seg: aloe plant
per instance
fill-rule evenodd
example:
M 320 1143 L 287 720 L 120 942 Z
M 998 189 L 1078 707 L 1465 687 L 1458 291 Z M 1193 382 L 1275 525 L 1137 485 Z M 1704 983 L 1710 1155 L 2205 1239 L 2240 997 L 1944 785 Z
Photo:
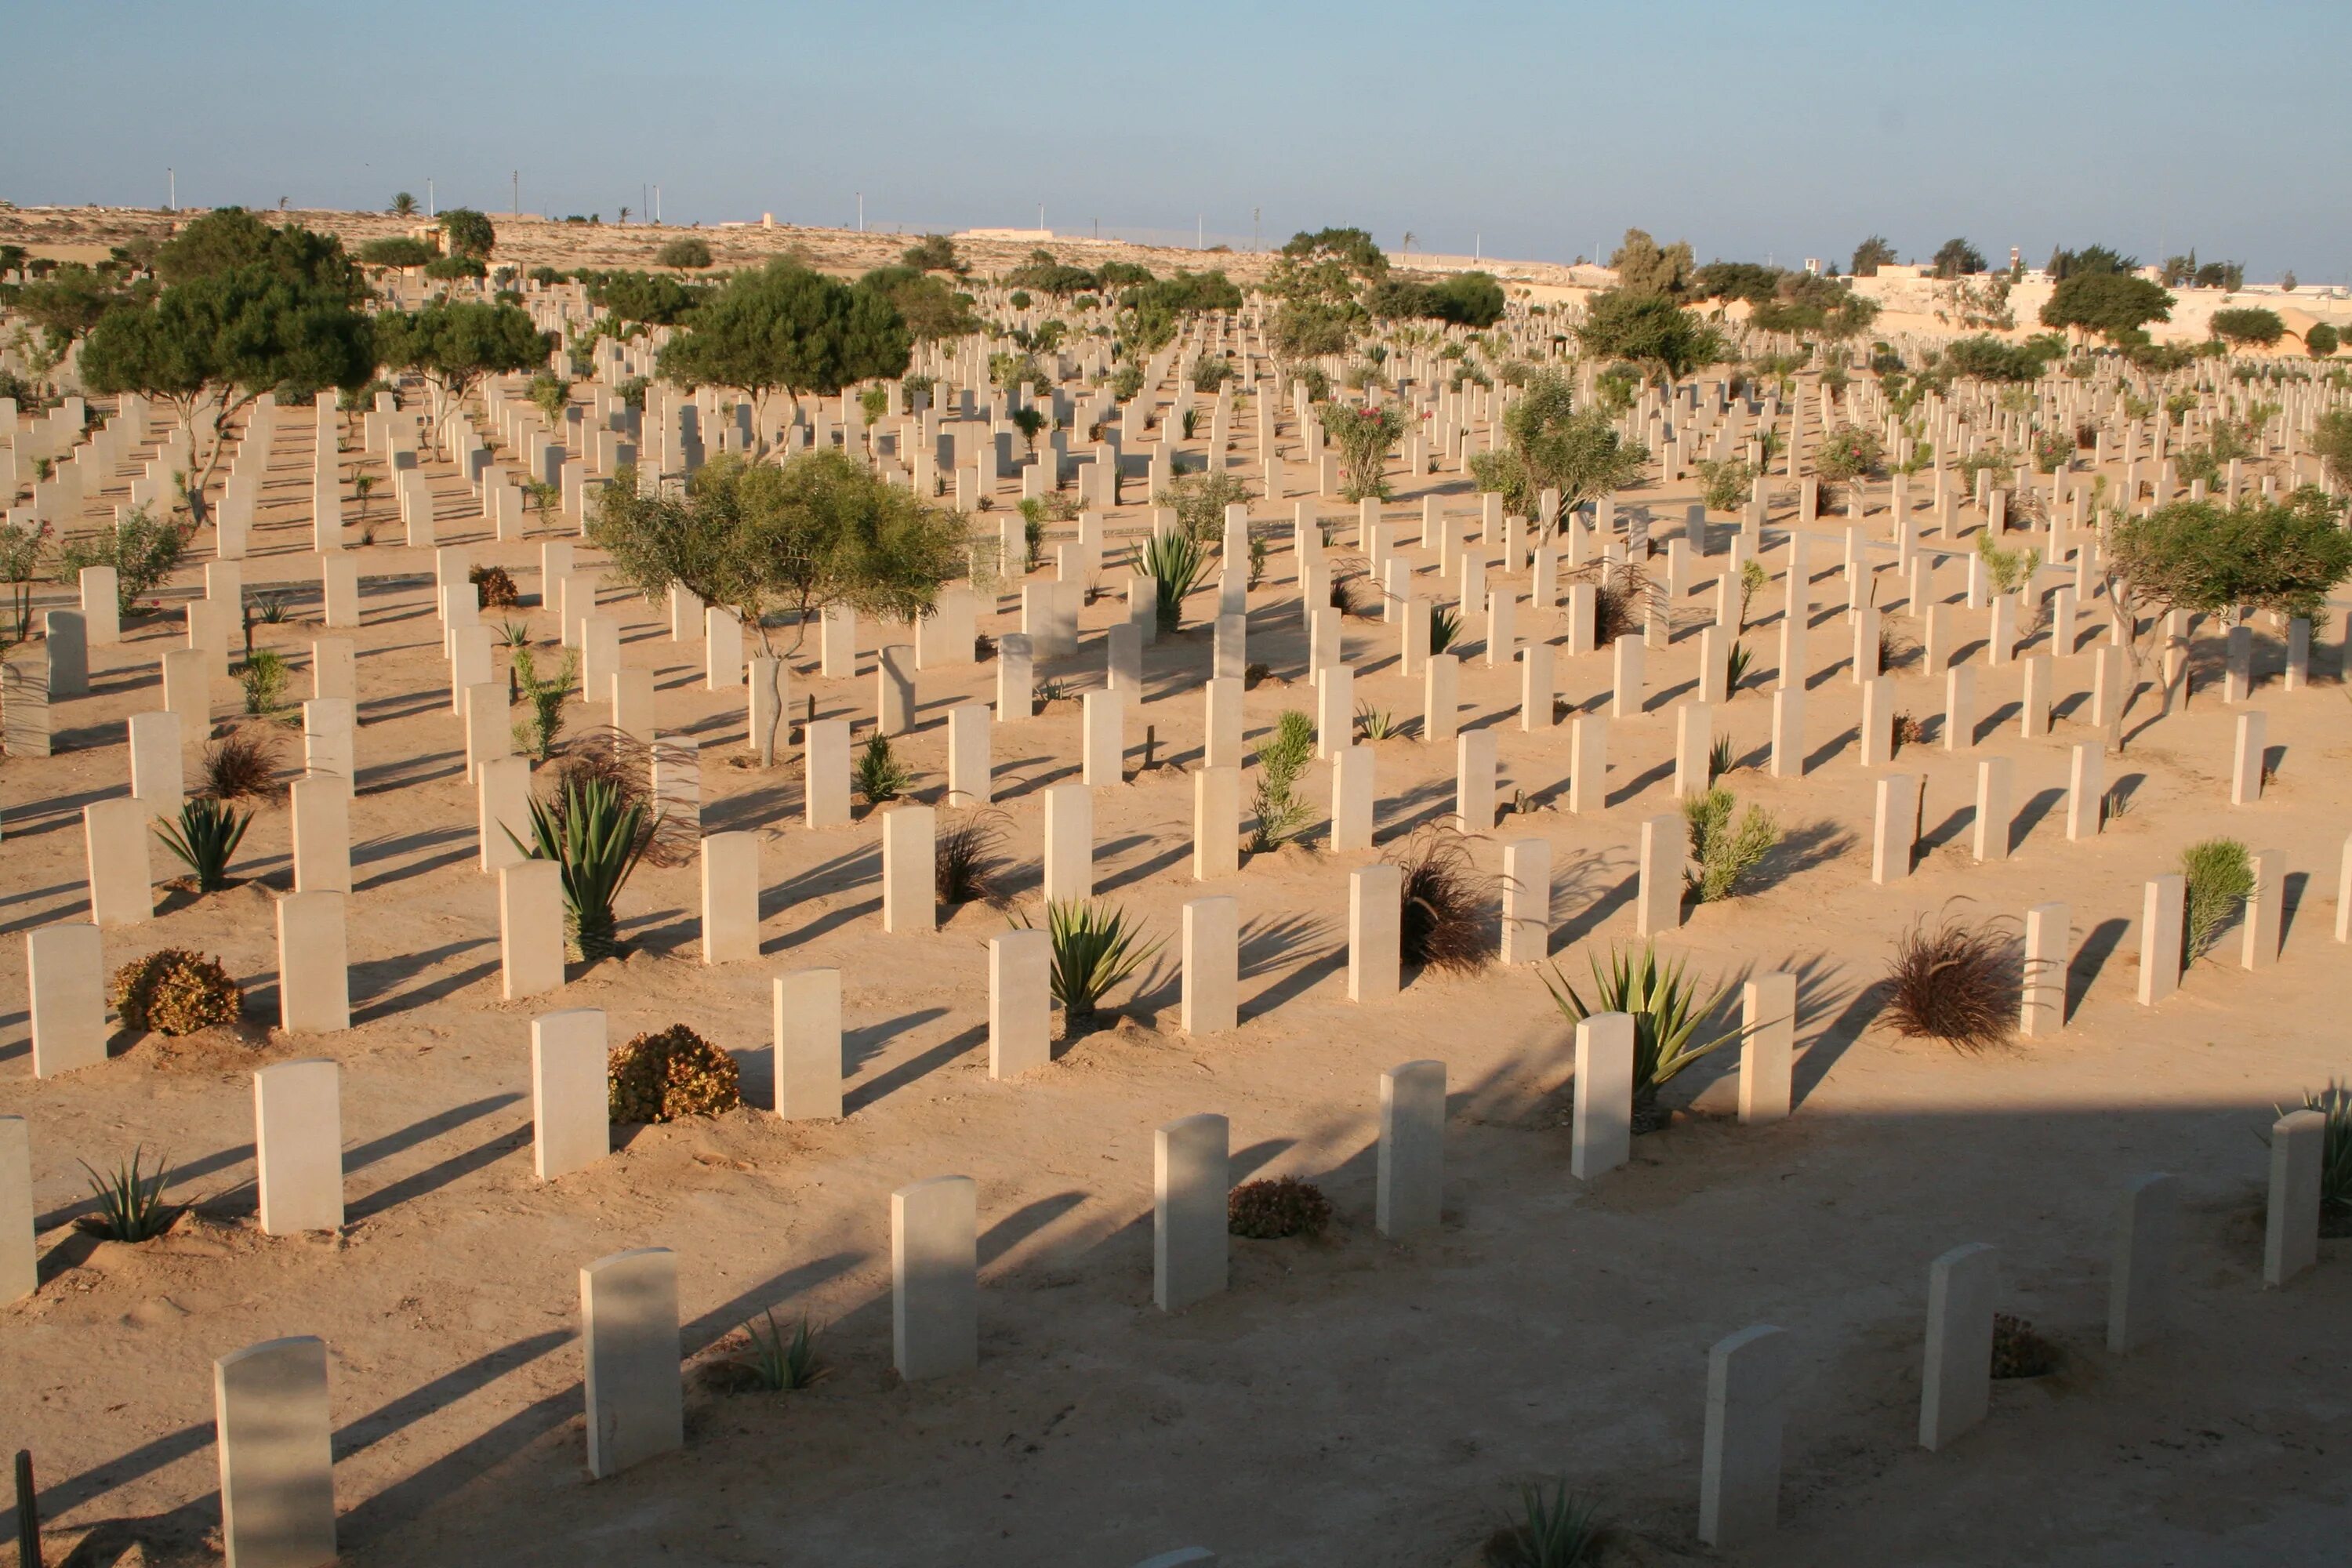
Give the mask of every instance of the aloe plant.
M 776 1321 L 772 1310 L 763 1314 L 764 1323 L 748 1321 L 743 1326 L 751 1342 L 747 1352 L 733 1359 L 751 1371 L 762 1387 L 772 1392 L 790 1392 L 808 1389 L 829 1374 L 829 1370 L 815 1353 L 814 1336 L 808 1319 L 803 1315 L 789 1333 Z
M 98 1210 L 86 1223 L 92 1231 L 108 1239 L 136 1243 L 152 1239 L 168 1229 L 179 1212 L 163 1204 L 163 1194 L 172 1173 L 167 1157 L 160 1157 L 152 1172 L 142 1170 L 143 1147 L 136 1148 L 127 1163 L 119 1163 L 111 1173 L 103 1174 L 82 1161 Z
M 1047 930 L 1051 952 L 1050 988 L 1053 998 L 1075 1019 L 1093 1014 L 1102 997 L 1112 988 L 1128 978 L 1162 945 L 1160 939 L 1146 940 L 1142 929 L 1129 919 L 1123 909 L 1092 900 L 1052 900 L 1047 907 Z M 1025 915 L 1015 915 L 1015 922 L 1026 928 L 1030 923 Z
M 658 825 L 642 801 L 628 801 L 614 781 L 591 777 L 565 781 L 560 809 L 535 796 L 530 803 L 532 843 L 526 845 L 508 829 L 509 838 L 532 858 L 555 860 L 561 868 L 569 956 L 588 962 L 617 952 L 614 906 L 618 894 L 635 868 Z
M 1142 549 L 1140 563 L 1142 572 L 1155 582 L 1155 610 L 1159 633 L 1171 635 L 1181 626 L 1183 601 L 1208 580 L 1210 558 L 1202 543 L 1182 529 L 1172 529 L 1151 539 Z
M 200 893 L 219 890 L 228 885 L 226 868 L 250 825 L 253 813 L 238 813 L 220 800 L 199 796 L 185 801 L 176 823 L 158 817 L 156 832 L 167 849 L 191 869 Z
M 1590 1006 L 1553 963 L 1543 979 L 1560 1013 L 1572 1024 L 1603 1013 L 1631 1014 L 1634 1026 L 1634 1099 L 1638 1107 L 1654 1100 L 1658 1088 L 1700 1058 L 1741 1037 L 1737 1027 L 1698 1038 L 1699 1025 L 1728 995 L 1728 986 L 1701 1000 L 1701 987 L 1686 975 L 1685 960 L 1661 963 L 1652 943 L 1643 943 L 1638 952 L 1622 948 L 1614 952 L 1605 971 L 1596 957 L 1589 957 L 1595 996 Z

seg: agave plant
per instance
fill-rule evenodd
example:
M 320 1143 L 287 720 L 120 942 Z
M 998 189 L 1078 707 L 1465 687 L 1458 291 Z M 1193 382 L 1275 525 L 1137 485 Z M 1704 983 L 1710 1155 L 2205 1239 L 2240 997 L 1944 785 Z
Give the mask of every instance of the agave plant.
M 2300 1109 L 2322 1112 L 2324 1119 L 2321 1171 L 2321 1199 L 2323 1209 L 2332 1219 L 2352 1212 L 2352 1087 L 2331 1080 L 2325 1090 L 2315 1093 L 2305 1090 Z M 2274 1107 L 2277 1116 L 2286 1115 L 2286 1107 Z
M 1127 979 L 1162 946 L 1160 939 L 1147 939 L 1140 926 L 1129 919 L 1123 909 L 1091 900 L 1068 900 L 1049 901 L 1046 912 L 1051 958 L 1050 986 L 1052 996 L 1073 1020 L 1083 1020 L 1095 1012 L 1101 998 L 1112 988 Z M 1030 925 L 1025 915 L 1015 915 L 1017 924 Z
M 1561 1479 L 1549 1492 L 1538 1482 L 1521 1485 L 1518 1514 L 1496 1533 L 1489 1547 L 1488 1559 L 1514 1568 L 1579 1568 L 1598 1560 L 1598 1552 L 1611 1532 L 1600 1518 L 1597 1503 L 1570 1493 Z
M 644 801 L 630 801 L 613 781 L 591 776 L 566 779 L 559 805 L 534 797 L 530 804 L 532 843 L 525 845 L 509 830 L 509 837 L 531 858 L 555 860 L 561 867 L 569 956 L 589 962 L 617 952 L 614 903 L 659 826 L 658 818 L 650 819 Z
M 163 1204 L 163 1194 L 172 1173 L 167 1157 L 160 1157 L 152 1172 L 142 1170 L 143 1146 L 135 1149 L 128 1163 L 119 1163 L 111 1173 L 103 1174 L 82 1161 L 98 1210 L 85 1221 L 89 1229 L 107 1239 L 138 1243 L 163 1234 L 176 1217 L 178 1211 Z
M 808 1389 L 830 1373 L 815 1353 L 813 1331 L 807 1318 L 803 1316 L 789 1334 L 777 1323 L 772 1310 L 763 1314 L 764 1323 L 747 1321 L 743 1326 L 751 1342 L 747 1352 L 735 1358 L 736 1363 L 748 1369 L 763 1387 L 772 1392 L 789 1392 Z
M 1151 539 L 1143 548 L 1140 563 L 1142 573 L 1154 580 L 1157 625 L 1160 635 L 1172 635 L 1181 626 L 1183 600 L 1207 582 L 1211 561 L 1203 545 L 1182 529 L 1172 529 Z
M 1617 949 L 1605 971 L 1597 958 L 1589 956 L 1596 1004 L 1590 1006 L 1553 963 L 1543 979 L 1560 1012 L 1572 1024 L 1600 1014 L 1626 1013 L 1634 1023 L 1633 1088 L 1637 1108 L 1654 1103 L 1659 1087 L 1700 1058 L 1741 1037 L 1737 1026 L 1703 1038 L 1697 1037 L 1701 1023 L 1728 995 L 1728 986 L 1702 1000 L 1699 985 L 1686 975 L 1685 960 L 1660 963 L 1654 944 L 1644 942 L 1638 952 Z
M 220 800 L 201 796 L 185 800 L 176 823 L 159 818 L 155 831 L 168 850 L 189 868 L 202 894 L 227 887 L 226 868 L 252 821 L 252 812 L 239 813 Z
M 1429 626 L 1429 654 L 1433 655 L 1446 652 L 1460 635 L 1462 624 L 1461 614 L 1456 608 L 1445 605 L 1433 606 Z

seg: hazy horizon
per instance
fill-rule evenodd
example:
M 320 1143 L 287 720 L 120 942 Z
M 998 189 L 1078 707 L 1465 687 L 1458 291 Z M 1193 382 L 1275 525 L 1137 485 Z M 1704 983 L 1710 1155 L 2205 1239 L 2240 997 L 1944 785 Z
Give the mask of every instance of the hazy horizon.
M 2009 0 L 1916 18 L 1842 0 L 1773 14 L 1718 4 L 1574 17 L 1554 8 L 1468 0 L 1438 15 L 1387 4 L 1253 8 L 1211 0 L 1180 20 L 1040 5 L 1013 22 L 966 5 L 780 9 L 709 0 L 650 12 L 590 0 L 527 27 L 440 0 L 377 15 L 273 0 L 222 13 L 142 1 L 97 11 L 5 0 L 0 24 L 24 62 L 0 158 L 0 198 L 26 205 L 163 205 L 172 167 L 180 205 L 383 208 L 396 191 L 488 210 L 537 213 L 646 216 L 654 184 L 668 223 L 758 220 L 854 227 L 916 230 L 1035 225 L 1171 243 L 1276 244 L 1298 228 L 1362 226 L 1386 248 L 1558 261 L 1604 255 L 1628 226 L 1691 243 L 1699 258 L 1837 262 L 1875 231 L 1912 260 L 1962 235 L 2000 265 L 2013 245 L 2035 266 L 2055 247 L 2105 243 L 2150 263 L 2182 251 L 2244 262 L 2249 281 L 2352 279 L 2352 245 L 2323 160 L 2352 139 L 2352 110 L 2335 81 L 2352 55 L 2352 6 L 2289 0 L 2259 9 L 2088 0 L 2058 13 Z

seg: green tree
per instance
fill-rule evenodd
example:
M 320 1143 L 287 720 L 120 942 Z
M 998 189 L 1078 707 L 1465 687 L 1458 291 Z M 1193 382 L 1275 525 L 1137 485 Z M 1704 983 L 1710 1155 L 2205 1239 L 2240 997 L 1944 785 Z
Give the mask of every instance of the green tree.
M 2281 317 L 2273 310 L 2257 307 L 2242 307 L 2214 311 L 2208 327 L 2212 337 L 2238 347 L 2252 344 L 2267 347 L 2276 344 L 2285 334 L 2285 326 Z
M 1639 478 L 1649 455 L 1641 444 L 1623 441 L 1606 415 L 1597 409 L 1576 411 L 1570 384 L 1560 372 L 1547 370 L 1535 373 L 1503 416 L 1506 447 L 1473 455 L 1471 470 L 1481 489 L 1504 493 L 1506 509 L 1517 515 L 1533 516 L 1542 490 L 1558 490 L 1561 518 L 1580 504 L 1629 485 Z
M 163 288 L 150 303 L 119 306 L 90 329 L 80 357 L 81 375 L 89 389 L 102 394 L 135 393 L 171 404 L 189 436 L 192 470 L 187 487 L 192 519 L 200 525 L 206 517 L 205 489 L 222 457 L 222 436 L 231 420 L 264 392 L 277 391 L 282 402 L 299 402 L 327 387 L 356 388 L 371 379 L 376 363 L 370 322 L 338 294 L 299 283 L 262 262 L 217 271 Z
M 5 301 L 11 310 L 38 326 L 54 362 L 87 333 L 112 307 L 152 297 L 153 286 L 145 282 L 123 287 L 83 263 L 63 263 L 47 277 L 16 288 Z
M 682 237 L 665 243 L 656 254 L 656 264 L 672 269 L 695 270 L 709 268 L 713 265 L 713 256 L 708 244 L 699 238 Z
M 2311 448 L 2322 460 L 2330 479 L 2339 487 L 2352 486 L 2352 411 L 2338 409 L 2321 415 L 2315 424 L 2310 441 Z
M 2137 258 L 2100 245 L 2091 245 L 2078 251 L 2057 248 L 2044 269 L 2055 282 L 2076 277 L 2130 274 L 2137 268 Z
M 723 454 L 704 464 L 678 494 L 639 495 L 635 469 L 625 466 L 592 505 L 587 536 L 610 557 L 616 575 L 656 599 L 677 584 L 733 613 L 771 658 L 777 655 L 768 622 L 777 614 L 792 615 L 797 650 L 809 625 L 828 605 L 846 605 L 866 614 L 910 619 L 930 612 L 940 586 L 961 569 L 967 542 L 963 519 L 892 484 L 845 452 L 811 450 L 774 464 L 748 462 L 737 454 Z M 773 762 L 777 737 L 772 730 L 755 738 L 764 765 Z
M 1980 273 L 1986 269 L 1986 260 L 1982 253 L 1964 238 L 1955 237 L 1945 242 L 1935 253 L 1933 260 L 1933 276 L 1947 279 Z
M 2326 595 L 2352 574 L 2352 532 L 2345 531 L 2343 505 L 2315 486 L 2305 486 L 2281 501 L 2176 501 L 2140 518 L 2120 513 L 2109 520 L 2104 571 L 2111 606 L 2127 633 L 2126 648 L 2135 673 L 2130 690 L 2137 696 L 2137 678 L 2169 612 L 2182 610 L 2221 617 L 2227 625 L 2247 608 L 2317 621 L 2325 613 Z M 2174 690 L 2166 683 L 2159 718 L 2170 713 Z M 2121 714 L 2112 740 L 2121 743 Z
M 1060 299 L 1100 287 L 1097 274 L 1086 268 L 1061 263 L 1051 251 L 1041 248 L 1033 251 L 1028 260 L 1006 272 L 1003 281 L 1011 288 L 1045 293 Z
M 363 246 L 359 252 L 359 261 L 369 266 L 395 268 L 421 268 L 434 261 L 439 254 L 426 241 L 405 236 L 373 240 Z
M 2305 334 L 2305 350 L 2309 356 L 2315 359 L 2331 358 L 2340 345 L 2341 336 L 2337 329 L 2331 324 L 2321 322 L 2313 325 Z
M 390 212 L 394 216 L 404 217 L 413 216 L 416 213 L 418 205 L 413 195 L 405 190 L 396 193 L 390 205 Z
M 1646 231 L 1630 227 L 1607 263 L 1619 279 L 1615 292 L 1631 296 L 1656 296 L 1676 300 L 1688 292 L 1694 277 L 1693 253 L 1686 240 L 1661 247 Z
M 414 312 L 385 312 L 375 318 L 374 330 L 378 363 L 422 376 L 430 389 L 436 435 L 477 384 L 485 375 L 515 373 L 544 364 L 554 345 L 551 336 L 537 330 L 525 311 L 510 304 L 440 300 Z
M 806 393 L 831 396 L 858 381 L 904 375 L 909 363 L 912 335 L 887 296 L 827 279 L 789 258 L 778 258 L 761 268 L 737 274 L 689 314 L 680 332 L 660 353 L 661 374 L 685 385 L 712 384 L 740 390 L 753 402 L 758 428 L 765 431 L 764 405 L 768 395 L 782 390 L 794 401 Z
M 495 227 L 486 215 L 474 208 L 454 208 L 441 216 L 440 226 L 446 237 L 450 255 L 488 258 L 497 244 Z
M 1650 378 L 1664 382 L 1677 381 L 1699 366 L 1719 361 L 1726 352 L 1721 335 L 1662 292 L 1631 292 L 1622 288 L 1594 297 L 1576 331 L 1580 346 L 1587 353 L 1624 360 L 1640 366 Z
M 1405 429 L 1405 417 L 1397 404 L 1384 403 L 1378 405 L 1323 405 L 1322 416 L 1326 431 L 1339 449 L 1344 499 L 1352 501 L 1388 497 L 1389 490 L 1384 473 L 1385 461 Z
M 426 279 L 436 280 L 480 279 L 488 275 L 488 264 L 481 257 L 465 254 L 437 256 L 424 265 L 423 273 Z
M 2060 282 L 2040 312 L 2041 323 L 2059 330 L 2075 326 L 2119 342 L 2148 322 L 2168 321 L 2175 297 L 2156 282 L 2123 272 L 2077 272 Z
M 877 268 L 857 279 L 856 287 L 881 295 L 896 310 L 917 342 L 963 336 L 980 330 L 981 321 L 971 308 L 971 296 L 952 290 L 944 280 L 908 266 Z
M 364 279 L 338 238 L 291 224 L 273 225 L 241 207 L 218 208 L 190 222 L 180 233 L 156 248 L 152 259 L 154 275 L 167 287 L 242 268 L 261 265 L 309 292 L 360 304 L 368 297 Z
M 902 253 L 901 261 L 905 266 L 922 272 L 944 271 L 961 274 L 965 270 L 951 238 L 943 235 L 927 235 Z
M 1853 255 L 1850 271 L 1855 277 L 1874 277 L 1881 266 L 1895 264 L 1899 259 L 1892 245 L 1882 236 L 1872 234 L 1857 246 Z
M 710 285 L 687 283 L 671 274 L 639 271 L 616 271 L 593 274 L 584 280 L 587 299 L 619 321 L 647 325 L 673 325 L 682 321 L 688 311 L 710 292 Z

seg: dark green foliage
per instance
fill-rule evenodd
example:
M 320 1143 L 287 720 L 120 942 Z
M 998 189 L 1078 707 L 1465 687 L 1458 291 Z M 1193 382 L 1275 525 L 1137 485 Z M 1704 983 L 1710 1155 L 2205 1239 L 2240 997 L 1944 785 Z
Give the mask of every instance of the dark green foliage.
M 1490 273 L 1475 271 L 1453 275 L 1434 281 L 1392 275 L 1368 293 L 1366 304 L 1371 314 L 1383 319 L 1431 319 L 1483 330 L 1493 325 L 1504 313 L 1506 297 L 1502 286 Z
M 2111 574 L 2129 580 L 2135 596 L 2165 611 L 2178 607 L 2218 616 L 2242 606 L 2315 620 L 2324 614 L 2327 594 L 2352 574 L 2352 535 L 2342 530 L 2342 508 L 2315 487 L 2305 486 L 2280 502 L 2266 502 L 2252 496 L 2232 506 L 2217 500 L 2173 502 L 2145 517 L 2125 516 L 2110 525 Z
M 2209 327 L 2211 335 L 2234 346 L 2257 345 L 2268 347 L 2278 342 L 2286 331 L 2284 321 L 2274 310 L 2254 306 L 2217 310 L 2210 318 Z
M 1996 1312 L 1993 1320 L 1990 1377 L 2000 1380 L 2043 1376 L 2057 1369 L 2060 1358 L 2056 1347 L 2034 1331 L 2032 1322 L 2011 1314 Z
M 2231 838 L 2213 838 L 2194 843 L 2183 849 L 2179 865 L 2184 882 L 2184 963 L 2193 963 L 2209 952 L 2228 923 L 2238 915 L 2255 885 L 2250 855 L 2244 843 Z
M 1008 287 L 1063 298 L 1081 292 L 1097 290 L 1101 285 L 1097 274 L 1086 268 L 1061 263 L 1049 250 L 1034 250 L 1029 260 L 1008 270 L 1003 280 Z
M 669 273 L 625 270 L 583 274 L 587 299 L 618 321 L 654 325 L 673 325 L 682 321 L 690 310 L 712 291 L 712 285 L 685 281 Z
M 1939 247 L 1933 258 L 1934 276 L 1947 279 L 1981 273 L 1986 269 L 1986 259 L 1979 250 L 1965 239 L 1957 237 L 1948 240 Z
M 642 800 L 625 800 L 623 792 L 607 780 L 566 781 L 555 804 L 534 797 L 530 804 L 532 842 L 514 841 L 534 858 L 551 858 L 559 864 L 563 889 L 568 952 L 575 959 L 593 962 L 618 952 L 614 903 L 650 842 L 647 807 Z
M 142 302 L 152 298 L 155 288 L 151 282 L 124 285 L 80 262 L 58 265 L 48 276 L 0 293 L 10 310 L 40 329 L 48 352 L 58 354 L 89 331 L 110 310 L 119 304 Z
M 1726 353 L 1721 335 L 1663 293 L 1636 293 L 1622 288 L 1595 297 L 1576 332 L 1580 348 L 1587 353 L 1628 361 L 1643 368 L 1654 379 L 1677 381 L 1701 365 L 1719 361 Z
M 1172 635 L 1181 626 L 1183 601 L 1208 580 L 1212 561 L 1203 544 L 1181 527 L 1152 538 L 1143 547 L 1139 563 L 1139 572 L 1154 580 L 1156 621 L 1160 635 Z
M 908 366 L 913 336 L 887 295 L 833 280 L 789 258 L 780 258 L 759 269 L 739 273 L 689 313 L 681 333 L 662 349 L 659 360 L 662 374 L 688 385 L 712 384 L 738 389 L 758 403 L 773 391 L 831 395 L 859 381 L 904 375 Z
M 963 335 L 979 330 L 980 321 L 970 307 L 969 297 L 956 293 L 943 279 L 906 266 L 874 268 L 857 280 L 856 288 L 880 296 L 892 306 L 916 341 L 922 342 Z
M 1599 1552 L 1612 1532 L 1599 1518 L 1597 1503 L 1570 1493 L 1563 1479 L 1548 1494 L 1540 1485 L 1530 1483 L 1520 1488 L 1518 1516 L 1493 1534 L 1483 1552 L 1490 1568 L 1588 1568 L 1600 1561 Z
M 1694 277 L 1693 253 L 1686 240 L 1661 247 L 1646 231 L 1630 227 L 1607 263 L 1618 275 L 1616 292 L 1631 296 L 1678 300 L 1687 295 Z
M 1978 1050 L 2007 1040 L 2017 1025 L 2022 973 L 2010 936 L 1995 923 L 1971 926 L 1951 918 L 1931 925 L 1923 918 L 1900 937 L 1887 976 L 1886 1020 L 1906 1037 L 1938 1039 L 1961 1049 Z
M 746 1370 L 761 1388 L 778 1393 L 806 1390 L 828 1375 L 830 1371 L 816 1355 L 810 1321 L 804 1314 L 787 1336 L 771 1310 L 763 1315 L 764 1322 L 748 1321 L 742 1327 L 750 1343 L 746 1353 L 732 1358 L 735 1364 Z
M 1252 806 L 1255 823 L 1250 847 L 1263 853 L 1293 839 L 1304 829 L 1313 807 L 1296 794 L 1297 783 L 1315 755 L 1315 723 L 1309 714 L 1289 710 L 1280 716 L 1275 732 L 1261 743 L 1257 755 L 1259 773 Z
M 712 254 L 708 243 L 698 238 L 682 237 L 664 244 L 656 254 L 657 265 L 675 269 L 705 269 L 714 265 Z
M 441 216 L 439 220 L 450 254 L 487 258 L 496 245 L 496 230 L 487 216 L 475 208 L 452 208 Z
M 156 832 L 169 852 L 191 870 L 200 894 L 218 890 L 227 886 L 226 867 L 250 825 L 252 813 L 238 813 L 221 801 L 200 795 L 185 800 L 176 823 L 159 818 Z
M 2037 380 L 2046 373 L 2047 364 L 2063 347 L 2053 348 L 2051 339 L 2038 336 L 2015 344 L 1986 333 L 1956 340 L 1946 348 L 1941 367 L 1957 376 L 2007 383 L 2021 383 Z
M 870 736 L 852 766 L 853 787 L 873 806 L 899 798 L 912 784 L 912 773 L 898 757 L 889 738 L 877 731 Z
M 2149 322 L 2169 321 L 2173 296 L 2158 283 L 2122 272 L 2077 272 L 2060 282 L 2039 313 L 2042 325 L 2059 329 L 2077 327 L 2119 342 Z
M 2055 248 L 2045 270 L 2053 280 L 2062 282 L 2074 277 L 2128 275 L 2139 265 L 2136 257 L 2123 255 L 2105 246 L 2092 245 L 2078 251 Z
M 425 267 L 440 256 L 434 247 L 425 241 L 408 236 L 395 236 L 371 241 L 362 246 L 358 254 L 359 262 L 368 266 L 402 269 Z
M 1521 394 L 1504 413 L 1505 447 L 1472 456 L 1472 473 L 1481 489 L 1502 492 L 1507 511 L 1532 517 L 1542 489 L 1557 489 L 1563 512 L 1635 481 L 1649 454 L 1641 444 L 1624 441 L 1608 416 L 1597 409 L 1576 411 L 1569 381 L 1558 372 L 1545 369 L 1528 376 Z
M 443 300 L 412 312 L 383 312 L 374 319 L 375 347 L 379 363 L 424 376 L 435 393 L 437 409 L 445 418 L 485 375 L 519 373 L 544 364 L 554 344 L 553 335 L 537 331 L 526 311 L 511 304 Z
M 240 207 L 216 208 L 193 220 L 154 251 L 153 268 L 156 276 L 167 288 L 257 266 L 310 294 L 355 304 L 365 296 L 365 283 L 338 238 L 291 224 L 274 226 Z
M 424 266 L 424 277 L 436 280 L 451 280 L 485 278 L 488 273 L 488 263 L 480 257 L 460 254 L 438 256 Z
M 1854 277 L 1874 277 L 1881 266 L 1897 263 L 1898 258 L 1892 245 L 1882 237 L 1874 234 L 1864 240 L 1854 250 L 1849 270 Z
M 82 569 L 93 565 L 111 566 L 117 574 L 118 614 L 129 616 L 139 599 L 163 583 L 179 563 L 185 546 L 185 536 L 173 523 L 153 518 L 144 507 L 126 513 L 92 532 L 68 540 L 58 552 L 56 563 L 57 581 L 71 588 L 77 584 Z
M 1231 1234 L 1253 1239 L 1279 1239 L 1300 1236 L 1318 1237 L 1329 1226 L 1333 1206 L 1317 1185 L 1292 1176 L 1246 1182 L 1230 1191 L 1228 1204 L 1228 1227 Z
M 943 235 L 927 235 L 902 253 L 901 261 L 907 267 L 920 271 L 944 271 L 961 273 L 965 270 L 951 238 Z
M 81 1161 L 98 1210 L 82 1220 L 85 1227 L 104 1239 L 138 1244 L 168 1232 L 181 1210 L 164 1204 L 162 1196 L 172 1174 L 167 1157 L 160 1157 L 152 1172 L 142 1169 L 143 1149 L 141 1145 L 128 1160 L 105 1175 Z

